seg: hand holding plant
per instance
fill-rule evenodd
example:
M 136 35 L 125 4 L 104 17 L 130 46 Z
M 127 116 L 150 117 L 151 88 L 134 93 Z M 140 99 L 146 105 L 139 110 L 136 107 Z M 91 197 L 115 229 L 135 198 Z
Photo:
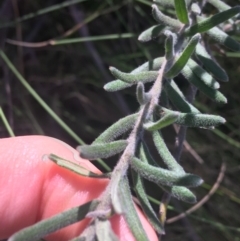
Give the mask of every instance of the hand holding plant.
M 78 175 L 63 169 L 54 164 L 44 156 L 46 153 L 53 152 L 96 173 L 101 174 L 99 170 L 88 161 L 81 159 L 76 151 L 65 143 L 53 138 L 41 136 L 24 136 L 22 137 L 2 139 L 0 147 L 1 158 L 0 163 L 1 174 L 0 179 L 0 184 L 1 188 L 0 193 L 0 211 L 2 222 L 0 229 L 0 240 L 8 237 L 14 233 L 37 222 L 45 219 L 74 207 L 81 205 L 99 197 L 104 190 L 108 183 L 108 179 L 95 179 L 82 177 Z M 91 220 L 86 218 L 85 220 L 77 223 L 52 234 L 45 238 L 47 240 L 56 240 L 60 241 L 69 240 L 80 234 Z M 122 216 L 114 216 L 111 220 L 111 225 L 121 241 L 129 241 L 134 239 L 127 225 Z M 157 240 L 153 230 L 141 212 L 137 210 L 143 224 L 151 240 Z
M 68 213 L 64 212 L 60 215 L 15 234 L 9 241 L 32 240 L 35 234 L 39 238 L 68 225 L 79 221 L 78 212 L 82 220 L 86 217 L 92 220 L 80 236 L 76 236 L 75 240 L 91 240 L 106 241 L 119 240 L 109 221 L 115 215 L 123 215 L 136 241 L 145 241 L 149 240 L 148 228 L 141 224 L 132 199 L 129 183 L 130 174 L 133 181 L 133 187 L 142 209 L 154 229 L 160 238 L 165 232 L 164 228 L 168 203 L 172 197 L 185 202 L 196 203 L 196 198 L 191 189 L 202 184 L 203 180 L 197 175 L 186 172 L 179 161 L 187 128 L 191 127 L 204 128 L 210 130 L 221 124 L 225 124 L 225 119 L 220 116 L 202 113 L 192 104 L 198 90 L 214 101 L 220 104 L 226 104 L 228 99 L 217 89 L 221 86 L 218 81 L 228 82 L 228 75 L 212 57 L 205 47 L 205 36 L 234 51 L 240 51 L 240 44 L 220 29 L 219 25 L 232 18 L 240 12 L 240 6 L 231 8 L 219 0 L 207 1 L 220 11 L 212 16 L 205 16 L 202 11 L 205 1 L 200 3 L 189 0 L 155 0 L 152 6 L 153 16 L 157 24 L 144 31 L 139 37 L 140 41 L 145 42 L 160 37 L 165 38 L 165 54 L 141 65 L 130 73 L 123 72 L 111 66 L 110 71 L 116 79 L 105 85 L 104 90 L 111 92 L 118 91 L 136 85 L 136 96 L 139 106 L 135 113 L 122 118 L 107 129 L 90 145 L 83 145 L 78 148 L 81 157 L 91 160 L 119 155 L 117 163 L 111 173 L 105 173 L 101 174 L 83 166 L 76 166 L 58 153 L 57 156 L 49 153 L 48 158 L 58 165 L 77 173 L 82 176 L 99 179 L 106 178 L 110 179 L 101 195 L 90 202 L 80 206 L 79 210 L 73 209 Z M 164 193 L 159 209 L 159 217 L 154 211 L 148 199 L 144 184 L 144 179 L 156 183 Z M 178 141 L 175 155 L 170 152 L 163 136 L 162 129 L 173 124 L 179 129 L 176 137 Z M 154 158 L 150 152 L 146 137 L 146 132 L 150 135 L 153 143 L 158 153 L 158 158 Z M 188 88 L 187 94 L 179 88 L 177 81 L 179 76 L 183 77 Z M 175 10 L 176 17 L 166 16 L 163 12 L 167 6 Z M 6 57 L 2 53 L 1 55 L 7 63 Z M 146 83 L 151 83 L 150 88 Z

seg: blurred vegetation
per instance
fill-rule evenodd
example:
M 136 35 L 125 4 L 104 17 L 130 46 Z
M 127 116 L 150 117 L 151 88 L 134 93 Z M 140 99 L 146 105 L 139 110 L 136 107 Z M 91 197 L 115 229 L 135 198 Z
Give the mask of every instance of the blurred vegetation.
M 153 1 L 147 0 L 73 0 L 63 1 L 51 0 L 47 1 L 13 0 L 1 0 L 0 5 L 0 47 L 26 81 L 46 103 L 50 108 L 69 128 L 58 122 L 43 107 L 43 103 L 37 99 L 23 85 L 4 61 L 0 60 L 0 105 L 5 116 L 15 135 L 47 135 L 63 140 L 73 146 L 80 144 L 81 140 L 89 144 L 108 126 L 126 114 L 136 111 L 137 106 L 134 90 L 130 88 L 121 92 L 112 94 L 105 92 L 102 87 L 107 82 L 113 79 L 108 70 L 108 66 L 114 66 L 126 72 L 131 70 L 146 61 L 157 57 L 164 52 L 161 38 L 146 44 L 142 44 L 137 41 L 138 34 L 150 26 L 154 24 L 150 7 Z M 215 183 L 220 171 L 221 165 L 224 161 L 227 167 L 224 178 L 215 194 L 201 207 L 187 217 L 165 226 L 167 235 L 161 240 L 173 240 L 236 241 L 240 240 L 240 223 L 239 219 L 240 199 L 240 160 L 240 100 L 238 78 L 240 73 L 239 62 L 240 54 L 232 54 L 215 43 L 209 42 L 215 56 L 228 73 L 230 81 L 222 84 L 221 91 L 228 97 L 228 105 L 220 106 L 214 103 L 201 94 L 196 95 L 195 105 L 206 113 L 219 114 L 227 120 L 227 124 L 212 131 L 206 130 L 189 129 L 182 158 L 182 162 L 186 169 L 203 177 L 205 183 L 195 191 L 199 200 L 204 197 Z M 169 218 L 191 207 L 191 205 L 176 202 L 173 198 L 171 202 L 172 207 L 168 214 Z M 150 184 L 147 189 L 151 198 L 158 208 L 156 201 L 161 199 L 162 193 L 156 193 L 154 185 Z M 170 147 L 174 144 L 174 130 L 170 128 L 165 131 Z M 0 137 L 6 137 L 10 134 L 5 125 L 1 123 L 0 128 Z M 233 37 L 240 39 L 238 26 L 234 29 L 229 29 Z M 217 11 L 212 7 L 206 4 L 206 9 L 209 13 Z M 235 6 L 239 1 L 227 1 L 231 6 Z M 178 83 L 182 88 L 183 82 L 180 77 Z

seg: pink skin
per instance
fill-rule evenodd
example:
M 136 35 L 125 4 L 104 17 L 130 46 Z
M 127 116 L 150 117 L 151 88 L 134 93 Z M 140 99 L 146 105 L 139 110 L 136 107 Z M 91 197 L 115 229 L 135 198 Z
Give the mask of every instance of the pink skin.
M 66 144 L 56 139 L 42 136 L 25 136 L 21 137 L 0 139 L 0 169 L 1 173 L 0 178 L 0 215 L 1 219 L 0 232 L 0 239 L 8 238 L 12 234 L 21 229 L 60 212 L 85 203 L 99 196 L 109 182 L 107 179 L 96 179 L 83 177 L 59 167 L 47 159 L 44 155 L 52 153 L 69 160 L 79 163 L 90 170 L 101 173 L 93 164 L 86 160 L 80 158 L 75 150 Z M 68 240 L 80 234 L 89 222 L 89 218 L 68 227 L 48 236 L 47 240 L 54 240 L 63 241 Z M 135 240 L 129 230 L 123 217 L 115 215 L 110 221 L 115 232 L 119 237 L 121 241 L 133 241 Z M 153 229 L 139 209 L 137 208 L 138 214 L 149 238 L 152 241 L 158 241 L 157 237 Z

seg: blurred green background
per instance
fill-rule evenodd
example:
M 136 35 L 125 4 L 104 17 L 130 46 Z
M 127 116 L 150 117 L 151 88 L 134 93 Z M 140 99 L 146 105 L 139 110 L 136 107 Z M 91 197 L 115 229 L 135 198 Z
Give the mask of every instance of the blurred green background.
M 15 135 L 48 135 L 65 141 L 74 147 L 80 144 L 82 139 L 85 143 L 90 143 L 105 129 L 120 118 L 137 110 L 138 106 L 135 96 L 135 89 L 131 88 L 117 93 L 108 93 L 103 90 L 103 85 L 113 79 L 108 69 L 111 65 L 123 71 L 128 72 L 145 62 L 160 56 L 164 53 L 162 38 L 143 44 L 137 41 L 137 37 L 141 32 L 156 23 L 151 16 L 151 0 L 73 0 L 63 1 L 51 0 L 47 1 L 35 0 L 1 0 L 0 5 L 0 48 L 13 64 L 23 77 L 19 79 L 4 61 L 0 57 L 0 105 Z M 186 169 L 203 177 L 205 182 L 201 187 L 194 190 L 199 201 L 205 196 L 216 182 L 222 163 L 226 163 L 225 175 L 217 190 L 206 203 L 189 216 L 173 223 L 166 225 L 166 234 L 161 240 L 210 241 L 214 240 L 225 241 L 240 241 L 240 127 L 239 62 L 240 54 L 231 52 L 205 39 L 214 56 L 228 73 L 230 81 L 221 85 L 221 91 L 228 97 L 228 104 L 224 106 L 217 105 L 200 93 L 197 94 L 194 104 L 205 113 L 222 115 L 227 120 L 227 124 L 212 131 L 201 129 L 189 129 L 181 161 Z M 185 210 L 192 206 L 172 200 L 168 218 L 172 217 Z M 161 200 L 162 192 L 154 184 L 147 183 L 147 190 L 153 199 L 154 208 L 158 208 L 156 200 Z M 171 150 L 174 140 L 174 130 L 170 128 L 165 131 L 165 136 Z M 233 30 L 228 24 L 224 26 L 231 36 L 239 40 L 238 22 Z M 10 135 L 5 126 L 1 121 L 0 128 L 1 139 Z M 216 13 L 216 9 L 207 4 L 204 10 L 210 14 Z M 240 2 L 236 1 L 225 1 L 233 7 Z M 179 78 L 179 86 L 184 88 L 184 80 Z M 44 103 L 36 97 L 37 93 L 49 107 L 44 107 Z M 23 87 L 28 84 L 37 92 L 33 94 L 31 89 Z M 162 9 L 169 14 L 173 14 L 171 9 Z M 117 158 L 108 162 L 113 166 Z

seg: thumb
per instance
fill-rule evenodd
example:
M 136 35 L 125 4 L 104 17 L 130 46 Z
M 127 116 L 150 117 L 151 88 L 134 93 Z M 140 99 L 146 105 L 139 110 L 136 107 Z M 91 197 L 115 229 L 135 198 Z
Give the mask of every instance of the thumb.
M 26 136 L 20 137 L 0 139 L 0 152 L 1 156 L 0 163 L 0 168 L 1 172 L 0 179 L 0 214 L 3 225 L 0 225 L 0 239 L 7 238 L 16 232 L 39 221 L 57 214 L 72 207 L 78 206 L 98 197 L 104 190 L 108 183 L 108 179 L 96 179 L 84 177 L 78 175 L 62 168 L 49 161 L 43 161 L 43 156 L 52 153 L 69 160 L 79 163 L 84 167 L 94 172 L 101 173 L 98 169 L 88 161 L 80 158 L 76 150 L 72 148 L 65 143 L 53 138 L 41 136 Z M 74 224 L 60 230 L 48 236 L 46 240 L 57 240 L 62 241 L 71 239 L 79 235 L 89 223 L 89 218 Z M 116 215 L 110 219 L 114 231 L 122 241 L 135 241 L 122 215 Z M 137 209 L 138 214 L 143 225 L 150 240 L 158 240 L 154 231 L 141 212 Z

